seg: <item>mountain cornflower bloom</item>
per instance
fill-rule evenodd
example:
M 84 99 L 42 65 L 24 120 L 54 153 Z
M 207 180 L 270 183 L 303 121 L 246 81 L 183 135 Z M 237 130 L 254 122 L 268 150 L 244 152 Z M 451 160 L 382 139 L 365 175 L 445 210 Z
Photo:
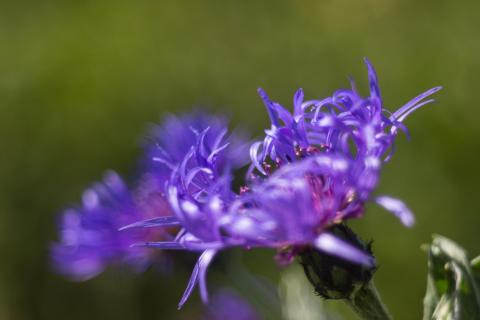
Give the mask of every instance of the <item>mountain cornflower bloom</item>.
M 375 71 L 369 61 L 365 60 L 368 69 L 370 93 L 367 97 L 360 96 L 352 80 L 352 88 L 338 90 L 329 98 L 305 101 L 302 89 L 295 94 L 293 114 L 277 103 L 272 101 L 262 89 L 258 90 L 265 104 L 271 121 L 271 127 L 263 140 L 252 145 L 250 152 L 252 162 L 240 194 L 232 192 L 232 166 L 219 167 L 219 161 L 227 146 L 221 143 L 223 135 L 217 133 L 218 139 L 208 147 L 207 130 L 196 135 L 196 145 L 177 166 L 172 166 L 173 173 L 166 187 L 169 203 L 175 215 L 167 219 L 163 218 L 156 219 L 154 226 L 162 227 L 166 222 L 177 221 L 182 228 L 175 241 L 145 242 L 137 245 L 167 249 L 199 250 L 201 254 L 179 305 L 183 305 L 198 282 L 203 302 L 208 300 L 205 276 L 209 265 L 218 251 L 232 246 L 253 247 L 266 247 L 278 249 L 280 262 L 288 263 L 306 247 L 311 247 L 356 263 L 373 267 L 374 258 L 368 253 L 329 232 L 330 228 L 345 221 L 362 215 L 365 202 L 371 199 L 371 194 L 377 184 L 382 163 L 390 158 L 393 153 L 395 138 L 399 131 L 408 132 L 403 122 L 410 113 L 433 100 L 427 98 L 441 88 L 436 87 L 416 97 L 392 114 L 384 108 Z M 412 213 L 401 201 L 387 196 L 373 198 L 377 203 L 391 211 L 408 227 L 415 222 Z M 152 221 L 147 221 L 134 226 L 152 225 Z
M 298 90 L 294 97 L 293 115 L 279 104 L 270 100 L 264 90 L 258 89 L 272 122 L 264 140 L 251 145 L 252 165 L 250 171 L 251 191 L 240 197 L 235 206 L 236 215 L 230 229 L 237 237 L 248 238 L 249 242 L 262 243 L 266 246 L 278 248 L 290 248 L 291 255 L 281 255 L 287 263 L 302 246 L 310 245 L 322 251 L 365 265 L 374 264 L 370 256 L 330 234 L 328 230 L 331 226 L 362 215 L 365 202 L 371 199 L 371 194 L 377 184 L 382 163 L 390 159 L 393 153 L 395 137 L 400 130 L 407 132 L 403 122 L 410 113 L 433 100 L 427 98 L 441 88 L 437 86 L 416 97 L 393 113 L 384 108 L 375 71 L 369 61 L 365 59 L 368 70 L 370 93 L 365 99 L 358 93 L 353 82 L 351 89 L 341 89 L 325 99 L 305 101 L 302 89 Z M 408 227 L 414 223 L 413 214 L 402 201 L 387 196 L 373 198 L 379 205 L 392 212 Z

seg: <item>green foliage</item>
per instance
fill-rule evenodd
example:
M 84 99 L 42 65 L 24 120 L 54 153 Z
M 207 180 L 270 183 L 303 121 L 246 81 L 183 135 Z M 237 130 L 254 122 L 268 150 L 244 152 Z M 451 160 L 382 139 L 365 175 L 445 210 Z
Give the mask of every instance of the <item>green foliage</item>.
M 424 320 L 433 319 L 443 320 L 478 319 L 480 316 L 480 256 L 470 262 L 464 249 L 454 242 L 447 238 L 435 234 L 431 245 L 426 246 L 428 257 L 428 272 L 427 289 L 424 301 Z

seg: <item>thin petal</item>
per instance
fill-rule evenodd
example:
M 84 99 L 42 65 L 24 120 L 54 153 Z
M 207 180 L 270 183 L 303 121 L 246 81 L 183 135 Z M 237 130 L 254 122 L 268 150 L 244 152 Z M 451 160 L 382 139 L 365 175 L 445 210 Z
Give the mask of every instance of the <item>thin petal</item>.
M 125 226 L 117 230 L 122 231 L 127 229 L 145 227 L 143 228 L 161 227 L 178 226 L 180 223 L 177 217 L 173 216 L 166 216 L 162 217 L 159 217 L 145 220 L 133 223 Z
M 370 61 L 366 58 L 364 58 L 365 64 L 367 65 L 368 71 L 369 82 L 371 98 L 380 102 L 380 107 L 381 105 L 381 97 L 380 90 L 378 84 L 378 78 L 375 70 L 373 66 Z
M 216 250 L 207 250 L 202 253 L 197 262 L 195 266 L 189 281 L 186 289 L 179 303 L 178 308 L 179 309 L 183 306 L 191 294 L 198 280 L 200 288 L 200 292 L 202 300 L 205 304 L 208 300 L 208 294 L 206 286 L 206 272 L 210 264 L 217 252 Z
M 410 227 L 414 225 L 415 219 L 413 214 L 409 208 L 401 201 L 398 199 L 387 196 L 380 196 L 375 199 L 376 203 L 378 204 L 387 210 L 391 212 L 400 219 L 400 220 L 405 226 Z
M 304 97 L 304 93 L 302 88 L 299 88 L 295 94 L 294 97 L 294 115 L 297 116 L 301 115 L 303 114 L 302 105 Z
M 399 123 L 400 122 L 404 121 L 406 117 L 416 110 L 428 104 L 436 101 L 434 99 L 430 99 L 425 101 L 424 101 L 412 107 L 407 111 L 401 115 L 398 119 Z
M 255 142 L 250 148 L 250 156 L 252 160 L 252 162 L 255 168 L 261 172 L 262 174 L 267 175 L 267 174 L 260 163 L 259 158 L 259 148 L 262 147 L 263 142 Z M 263 161 L 263 160 L 264 159 L 260 160 Z
M 403 106 L 396 111 L 395 111 L 391 117 L 391 119 L 396 119 L 400 117 L 402 115 L 420 102 L 427 97 L 437 92 L 443 88 L 441 86 L 437 86 L 417 96 L 408 102 Z
M 165 241 L 163 242 L 145 242 L 135 243 L 130 246 L 133 247 L 146 247 L 159 249 L 168 250 L 180 250 L 185 249 L 184 245 L 178 242 L 174 241 Z
M 351 90 L 356 94 L 358 94 L 358 92 L 354 78 L 352 76 L 348 76 L 348 79 L 351 86 Z
M 199 263 L 197 262 L 195 266 L 193 271 L 186 288 L 178 305 L 178 309 L 181 309 L 184 304 L 191 294 L 197 282 L 197 278 L 199 273 Z
M 200 257 L 198 262 L 199 266 L 199 279 L 198 279 L 201 298 L 204 303 L 208 303 L 208 292 L 206 284 L 206 273 L 208 268 L 210 264 L 217 252 L 216 250 L 206 250 Z
M 374 266 L 374 258 L 370 255 L 357 248 L 346 242 L 328 233 L 322 233 L 315 239 L 314 243 L 316 248 L 324 252 L 352 262 L 369 266 Z
M 265 91 L 261 88 L 258 88 L 258 93 L 263 101 L 267 109 L 272 125 L 278 127 L 279 125 L 279 121 L 277 112 L 274 107 L 273 103 L 269 98 Z

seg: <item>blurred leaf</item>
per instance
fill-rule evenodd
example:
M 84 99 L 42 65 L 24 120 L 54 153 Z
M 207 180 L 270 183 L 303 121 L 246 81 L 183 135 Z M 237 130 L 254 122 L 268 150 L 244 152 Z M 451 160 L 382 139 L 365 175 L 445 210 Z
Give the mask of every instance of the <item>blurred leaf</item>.
M 478 256 L 472 260 L 471 263 L 471 267 L 473 274 L 476 283 L 478 288 L 480 288 L 480 256 Z
M 282 276 L 279 286 L 279 294 L 280 292 L 283 319 L 288 320 L 320 319 L 327 320 L 338 320 L 342 319 L 332 307 L 332 303 L 326 304 L 324 300 L 315 295 L 304 273 L 298 268 L 289 268 Z
M 428 254 L 428 277 L 426 294 L 424 300 L 424 320 L 433 319 L 443 320 L 446 319 L 458 320 L 463 319 L 476 319 L 480 314 L 480 274 L 480 259 L 476 258 L 471 262 L 469 261 L 465 250 L 450 239 L 434 234 L 432 244 L 426 247 Z

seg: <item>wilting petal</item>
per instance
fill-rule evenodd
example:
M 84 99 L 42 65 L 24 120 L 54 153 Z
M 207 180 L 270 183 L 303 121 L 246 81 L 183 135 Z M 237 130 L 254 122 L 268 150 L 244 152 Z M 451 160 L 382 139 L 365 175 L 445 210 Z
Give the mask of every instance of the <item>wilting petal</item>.
M 393 213 L 405 226 L 410 227 L 414 225 L 415 219 L 413 214 L 411 211 L 401 200 L 387 196 L 380 196 L 375 199 L 376 203 L 378 204 L 387 210 Z

